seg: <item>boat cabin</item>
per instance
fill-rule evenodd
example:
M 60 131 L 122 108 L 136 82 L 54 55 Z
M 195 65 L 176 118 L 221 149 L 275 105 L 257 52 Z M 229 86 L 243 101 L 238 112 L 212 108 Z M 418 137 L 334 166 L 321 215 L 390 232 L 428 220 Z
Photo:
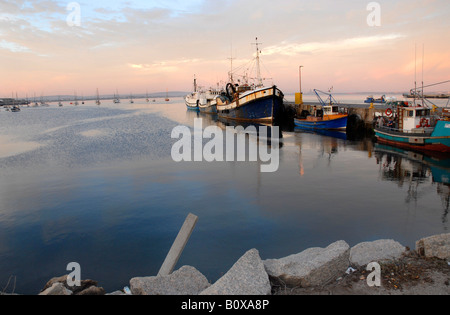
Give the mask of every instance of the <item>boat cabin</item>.
M 335 105 L 332 105 L 328 106 L 323 106 L 323 114 L 326 115 L 334 115 L 339 114 L 339 106 Z
M 403 126 L 398 126 L 402 129 L 406 131 L 411 131 L 415 129 L 431 127 L 432 122 L 431 119 L 431 113 L 430 109 L 422 107 L 401 107 L 399 112 L 400 116 L 403 116 Z

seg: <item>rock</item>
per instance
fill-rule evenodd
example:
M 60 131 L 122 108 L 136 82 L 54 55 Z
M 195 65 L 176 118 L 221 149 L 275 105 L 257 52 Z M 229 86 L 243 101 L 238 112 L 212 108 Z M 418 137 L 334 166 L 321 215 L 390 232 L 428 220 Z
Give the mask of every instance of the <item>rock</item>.
M 130 288 L 133 295 L 196 295 L 211 285 L 206 278 L 206 277 L 193 267 L 189 266 L 184 266 L 168 276 L 140 277 L 134 278 L 130 280 Z
M 348 268 L 349 264 L 349 258 L 350 246 L 344 241 L 338 241 L 325 248 L 310 248 L 298 254 L 279 259 L 270 259 L 264 261 L 264 265 L 267 272 L 270 276 L 290 287 L 308 287 L 324 285 L 337 278 L 343 275 Z
M 350 262 L 352 265 L 361 267 L 373 262 L 379 262 L 384 260 L 388 260 L 399 259 L 406 252 L 406 248 L 399 243 L 393 240 L 378 240 L 371 242 L 365 242 L 358 244 L 351 248 L 350 253 Z
M 60 282 L 56 282 L 51 285 L 51 286 L 47 288 L 42 292 L 38 295 L 46 295 L 50 296 L 55 295 L 61 296 L 66 295 L 72 295 L 72 291 L 71 291 L 65 287 L 63 283 Z
M 416 251 L 420 254 L 418 255 L 424 256 L 429 258 L 433 258 L 433 257 L 441 259 L 450 259 L 450 234 L 440 234 L 442 235 L 437 235 L 424 238 L 416 242 Z
M 260 257 L 258 250 L 252 249 L 244 254 L 232 267 L 227 273 L 207 289 L 200 293 L 202 295 L 269 295 L 271 292 L 271 287 L 268 275 L 265 270 L 264 265 Z
M 87 288 L 75 294 L 75 295 L 88 296 L 105 295 L 106 293 L 104 289 L 100 287 L 95 286 L 91 286 Z
M 56 283 L 63 283 L 65 284 L 67 280 L 67 275 L 63 275 L 65 276 L 55 277 L 48 281 L 44 287 L 41 292 L 43 292 L 54 285 Z
M 50 295 L 50 294 L 42 294 L 51 288 L 53 289 L 49 292 L 55 292 L 55 294 L 51 294 L 52 295 L 104 295 L 105 293 L 104 289 L 97 287 L 98 282 L 91 280 L 80 280 L 80 286 L 76 286 L 70 287 L 67 283 L 67 275 L 63 275 L 65 276 L 55 277 L 48 281 L 41 292 L 41 295 Z M 64 293 L 68 293 L 61 289 L 63 287 L 71 293 L 69 294 Z M 61 290 L 59 293 L 54 290 Z

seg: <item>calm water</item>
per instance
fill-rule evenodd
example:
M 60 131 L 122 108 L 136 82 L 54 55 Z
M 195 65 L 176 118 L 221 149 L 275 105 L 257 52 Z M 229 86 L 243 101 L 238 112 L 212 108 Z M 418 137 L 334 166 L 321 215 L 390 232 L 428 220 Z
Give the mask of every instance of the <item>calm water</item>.
M 323 247 L 338 240 L 345 240 L 352 246 L 363 241 L 391 238 L 413 248 L 418 238 L 448 232 L 450 161 L 423 156 L 387 147 L 373 145 L 371 141 L 348 141 L 340 135 L 321 135 L 290 131 L 283 132 L 279 171 L 272 173 L 260 173 L 260 162 L 216 162 L 174 163 L 171 157 L 171 149 L 176 140 L 170 138 L 172 129 L 180 124 L 192 127 L 197 114 L 187 112 L 181 98 L 167 103 L 160 101 L 148 104 L 136 99 L 136 104 L 110 104 L 77 106 L 24 108 L 19 114 L 0 110 L 0 289 L 4 288 L 10 276 L 16 276 L 16 293 L 36 294 L 50 278 L 68 273 L 65 266 L 72 261 L 81 264 L 82 279 L 94 279 L 109 292 L 126 287 L 132 277 L 156 275 L 186 216 L 191 212 L 199 216 L 199 221 L 177 267 L 193 265 L 211 281 L 215 281 L 224 273 L 249 249 L 257 247 L 263 259 L 284 257 L 317 246 Z M 210 124 L 225 126 L 208 117 L 204 117 L 204 127 Z

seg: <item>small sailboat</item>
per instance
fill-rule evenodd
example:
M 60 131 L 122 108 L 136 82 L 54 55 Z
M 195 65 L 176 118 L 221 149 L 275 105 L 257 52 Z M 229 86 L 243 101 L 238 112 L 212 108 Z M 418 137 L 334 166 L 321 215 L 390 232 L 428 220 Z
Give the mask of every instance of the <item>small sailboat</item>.
M 99 94 L 99 91 L 97 87 L 97 94 L 96 105 L 101 105 Z
M 118 95 L 114 94 L 114 102 L 115 104 L 119 104 L 120 102 L 120 100 L 119 95 L 117 90 L 117 94 Z
M 19 106 L 15 104 L 17 99 L 17 92 L 16 95 L 16 99 L 13 98 L 12 101 L 13 99 L 13 105 L 11 109 L 9 110 L 12 112 L 20 112 L 21 110 Z
M 133 104 L 134 104 L 134 102 L 132 94 L 130 94 L 130 103 Z
M 34 92 L 34 96 L 33 103 L 34 103 L 33 107 L 38 107 L 39 105 L 36 99 L 36 95 Z
M 74 105 L 77 106 L 79 105 L 79 103 L 77 99 L 77 94 L 75 91 L 75 94 Z
M 61 103 L 60 95 L 58 98 L 58 106 L 61 107 L 63 106 L 62 101 Z
M 47 106 L 49 106 L 44 100 L 43 96 L 41 96 L 41 106 L 49 107 Z
M 166 96 L 165 101 L 168 102 L 170 101 L 168 93 L 168 90 L 166 90 Z

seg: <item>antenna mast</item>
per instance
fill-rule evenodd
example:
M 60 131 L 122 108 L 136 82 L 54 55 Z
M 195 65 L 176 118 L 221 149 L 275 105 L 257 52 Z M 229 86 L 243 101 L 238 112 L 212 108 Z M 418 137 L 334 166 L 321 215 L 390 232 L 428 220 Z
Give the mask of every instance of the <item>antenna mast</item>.
M 257 74 L 257 78 L 258 86 L 261 87 L 263 86 L 263 81 L 261 77 L 260 60 L 260 54 L 259 45 L 261 45 L 262 44 L 258 43 L 258 39 L 256 36 L 256 43 L 252 44 L 256 46 L 256 58 Z

